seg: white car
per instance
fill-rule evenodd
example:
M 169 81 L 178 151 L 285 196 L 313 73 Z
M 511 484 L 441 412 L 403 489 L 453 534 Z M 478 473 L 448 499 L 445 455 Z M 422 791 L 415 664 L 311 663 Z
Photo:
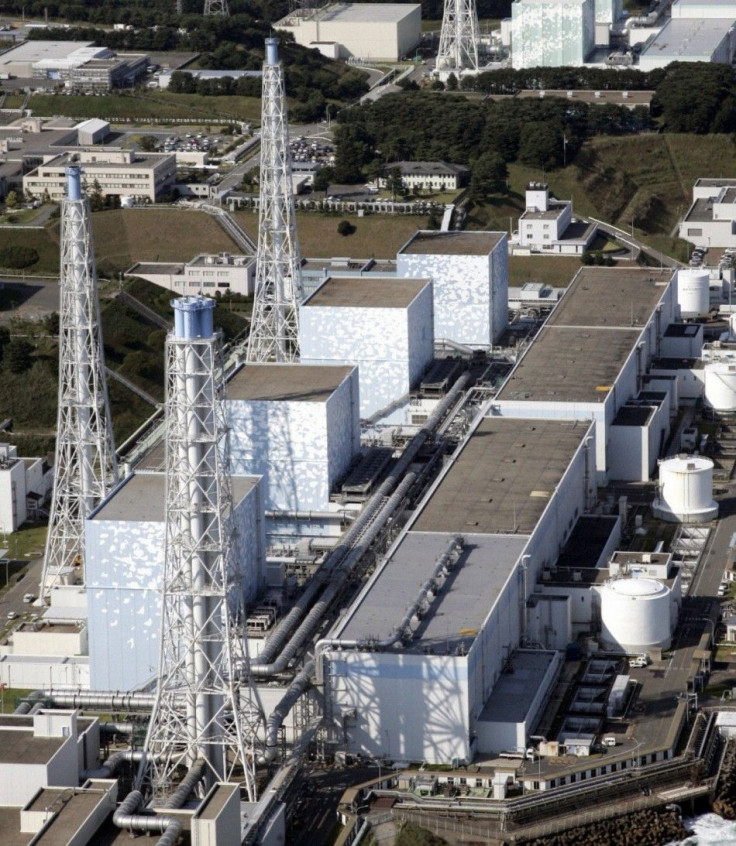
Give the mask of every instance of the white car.
M 15 611 L 9 611 L 7 615 L 7 619 L 9 620 L 13 620 L 17 618 L 19 614 Z

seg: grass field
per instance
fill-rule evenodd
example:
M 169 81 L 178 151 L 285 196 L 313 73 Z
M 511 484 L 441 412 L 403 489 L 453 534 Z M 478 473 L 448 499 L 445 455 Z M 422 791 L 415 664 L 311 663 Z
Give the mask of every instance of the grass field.
M 62 114 L 75 118 L 87 118 L 96 117 L 109 120 L 143 118 L 156 118 L 163 124 L 168 119 L 190 119 L 196 122 L 239 120 L 254 121 L 260 119 L 261 102 L 259 98 L 234 96 L 208 97 L 197 95 L 174 94 L 166 91 L 136 92 L 126 94 L 112 94 L 101 96 L 65 95 L 34 95 L 27 106 L 37 115 L 44 116 Z
M 124 270 L 136 261 L 182 261 L 191 259 L 200 252 L 234 251 L 235 245 L 213 218 L 203 213 L 173 209 L 131 209 L 101 212 L 92 216 L 98 265 L 104 270 Z
M 320 258 L 339 256 L 348 256 L 356 258 L 395 258 L 397 250 L 419 229 L 426 228 L 427 220 L 426 216 L 390 215 L 371 215 L 361 218 L 354 215 L 328 215 L 304 212 L 297 214 L 297 227 L 302 256 Z M 242 225 L 254 239 L 257 235 L 257 214 L 252 211 L 235 213 Z M 337 227 L 341 220 L 349 220 L 357 229 L 351 236 L 338 235 Z
M 566 287 L 582 265 L 580 258 L 571 256 L 510 256 L 509 261 L 509 286 L 520 286 L 529 281 L 543 282 L 554 287 Z
M 5 228 L 0 231 L 0 244 L 28 247 L 36 249 L 39 255 L 39 261 L 25 270 L 28 274 L 51 275 L 58 274 L 59 266 L 59 245 L 58 222 L 49 225 L 42 229 L 11 229 Z M 14 276 L 23 274 L 23 271 L 10 271 Z

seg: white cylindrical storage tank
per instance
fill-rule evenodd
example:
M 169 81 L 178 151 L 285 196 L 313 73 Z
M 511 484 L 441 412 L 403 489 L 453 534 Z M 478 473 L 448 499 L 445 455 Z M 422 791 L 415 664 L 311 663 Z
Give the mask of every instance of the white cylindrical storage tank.
M 721 361 L 709 363 L 704 366 L 704 399 L 706 406 L 718 411 L 727 412 L 736 411 L 736 364 Z
M 718 515 L 718 506 L 713 497 L 713 462 L 706 457 L 681 455 L 661 462 L 659 466 L 659 492 L 653 504 L 654 515 L 660 518 L 675 522 L 701 522 L 713 519 Z
M 670 647 L 671 633 L 670 589 L 666 584 L 651 578 L 622 578 L 608 582 L 600 589 L 601 605 L 601 641 L 605 648 L 628 653 L 646 652 L 650 649 L 666 649 Z
M 134 205 L 134 197 L 127 195 L 121 195 L 120 202 L 121 208 L 132 208 Z
M 691 318 L 708 315 L 710 307 L 709 286 L 709 272 L 698 269 L 687 268 L 678 271 L 677 292 L 677 300 L 681 318 Z

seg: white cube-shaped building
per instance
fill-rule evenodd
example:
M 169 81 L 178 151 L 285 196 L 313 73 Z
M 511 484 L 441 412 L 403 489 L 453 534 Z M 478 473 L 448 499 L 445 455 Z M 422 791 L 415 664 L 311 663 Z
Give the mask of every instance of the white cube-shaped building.
M 165 531 L 165 473 L 138 473 L 125 480 L 92 514 L 85 524 L 90 676 L 90 689 L 128 690 L 149 681 L 157 673 L 159 658 L 161 593 L 163 574 Z M 233 520 L 238 540 L 236 556 L 244 575 L 245 601 L 253 601 L 263 586 L 265 569 L 265 532 L 261 480 L 253 477 L 232 477 Z
M 490 348 L 499 338 L 507 325 L 508 291 L 508 250 L 506 233 L 477 231 L 420 231 L 399 252 L 397 256 L 397 271 L 399 276 L 432 280 L 433 287 L 434 311 L 434 335 L 436 340 L 445 339 L 476 348 Z
M 516 0 L 512 4 L 512 65 L 514 69 L 540 67 L 581 66 L 595 46 L 595 17 L 594 0 Z
M 244 367 L 228 384 L 227 412 L 230 428 L 230 450 L 233 472 L 243 475 L 263 475 L 267 510 L 319 511 L 328 508 L 330 492 L 360 450 L 360 432 L 358 368 L 349 366 L 314 366 L 298 364 L 252 364 Z
M 369 418 L 407 396 L 433 358 L 433 312 L 432 285 L 427 280 L 355 277 L 351 278 L 329 278 L 302 306 L 300 312 L 300 336 L 301 360 L 303 364 L 356 364 L 359 371 L 360 418 Z

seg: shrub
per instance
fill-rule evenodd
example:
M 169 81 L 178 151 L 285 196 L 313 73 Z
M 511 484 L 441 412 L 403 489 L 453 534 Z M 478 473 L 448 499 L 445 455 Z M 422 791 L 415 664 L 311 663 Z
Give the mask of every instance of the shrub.
M 0 267 L 13 268 L 18 269 L 28 267 L 39 261 L 39 254 L 35 248 L 16 245 L 10 245 L 5 247 L 0 248 Z
M 356 227 L 348 220 L 343 220 L 338 224 L 337 231 L 341 236 L 348 236 L 352 234 L 356 231 Z

